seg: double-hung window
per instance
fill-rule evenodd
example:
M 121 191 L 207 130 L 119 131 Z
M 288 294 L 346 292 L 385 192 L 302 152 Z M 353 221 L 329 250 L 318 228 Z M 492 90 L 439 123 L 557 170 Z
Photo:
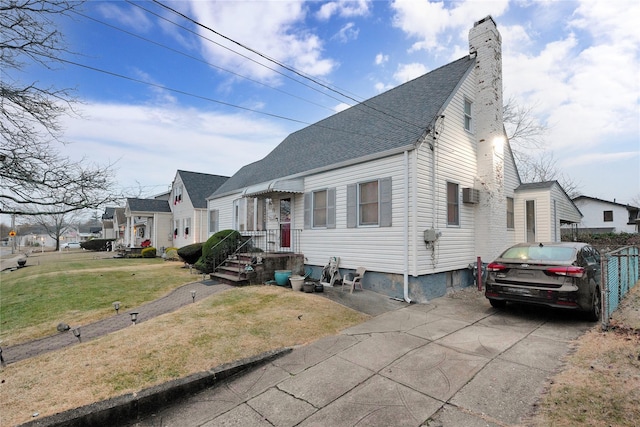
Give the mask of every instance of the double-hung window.
M 358 184 L 358 189 L 358 223 L 360 226 L 375 225 L 379 225 L 379 205 L 378 180 Z
M 467 131 L 471 132 L 472 130 L 472 102 L 465 98 L 464 103 L 464 129 Z
M 322 228 L 327 226 L 327 191 L 325 190 L 313 192 L 313 228 Z
M 392 178 L 383 178 L 381 179 L 361 182 L 356 184 L 347 185 L 347 228 L 378 226 L 381 227 L 390 227 L 392 224 Z

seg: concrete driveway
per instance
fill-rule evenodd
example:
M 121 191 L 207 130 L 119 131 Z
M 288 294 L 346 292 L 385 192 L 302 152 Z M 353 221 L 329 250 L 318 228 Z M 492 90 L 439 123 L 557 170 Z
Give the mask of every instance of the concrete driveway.
M 550 376 L 560 368 L 563 356 L 570 350 L 570 342 L 595 324 L 583 321 L 577 314 L 513 305 L 502 311 L 494 310 L 481 294 L 472 288 L 427 303 L 411 305 L 381 314 L 367 322 L 343 331 L 340 335 L 329 337 L 299 348 L 252 371 L 231 379 L 131 425 L 140 426 L 372 426 L 501 426 L 525 423 Z

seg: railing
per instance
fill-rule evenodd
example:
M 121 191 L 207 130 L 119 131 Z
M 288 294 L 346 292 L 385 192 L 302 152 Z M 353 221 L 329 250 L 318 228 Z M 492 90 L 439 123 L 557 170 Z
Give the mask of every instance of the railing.
M 629 246 L 607 253 L 602 257 L 601 262 L 602 304 L 603 309 L 602 318 L 602 329 L 608 329 L 611 315 L 618 307 L 623 298 L 638 281 L 640 277 L 639 252 L 639 248 L 635 246 Z
M 290 253 L 300 253 L 300 237 L 302 230 L 298 229 L 283 230 L 277 229 L 253 231 L 240 231 L 242 235 L 251 239 L 252 248 L 267 253 L 285 252 Z M 246 252 L 253 252 L 251 249 Z

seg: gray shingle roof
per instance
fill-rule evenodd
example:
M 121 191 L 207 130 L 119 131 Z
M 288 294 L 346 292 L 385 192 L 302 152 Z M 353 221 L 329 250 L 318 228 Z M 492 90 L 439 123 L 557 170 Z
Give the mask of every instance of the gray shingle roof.
M 177 172 L 180 176 L 185 189 L 189 196 L 194 208 L 206 208 L 207 206 L 206 198 L 219 188 L 223 183 L 227 181 L 230 177 L 179 170 Z
M 433 123 L 460 82 L 475 63 L 471 57 L 464 57 L 415 79 L 291 134 L 263 159 L 243 167 L 209 197 L 214 198 L 255 184 L 331 166 L 338 163 L 355 160 L 370 155 L 413 145 Z
M 170 206 L 167 200 L 151 199 L 127 198 L 127 204 L 131 212 L 171 212 Z

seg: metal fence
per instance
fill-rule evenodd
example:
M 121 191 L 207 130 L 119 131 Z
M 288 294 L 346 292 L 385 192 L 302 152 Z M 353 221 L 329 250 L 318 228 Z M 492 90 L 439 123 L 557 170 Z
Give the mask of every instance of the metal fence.
M 635 246 L 629 246 L 607 253 L 601 258 L 602 290 L 602 328 L 605 329 L 609 328 L 610 317 L 617 308 L 624 297 L 638 281 L 640 277 L 639 248 Z

